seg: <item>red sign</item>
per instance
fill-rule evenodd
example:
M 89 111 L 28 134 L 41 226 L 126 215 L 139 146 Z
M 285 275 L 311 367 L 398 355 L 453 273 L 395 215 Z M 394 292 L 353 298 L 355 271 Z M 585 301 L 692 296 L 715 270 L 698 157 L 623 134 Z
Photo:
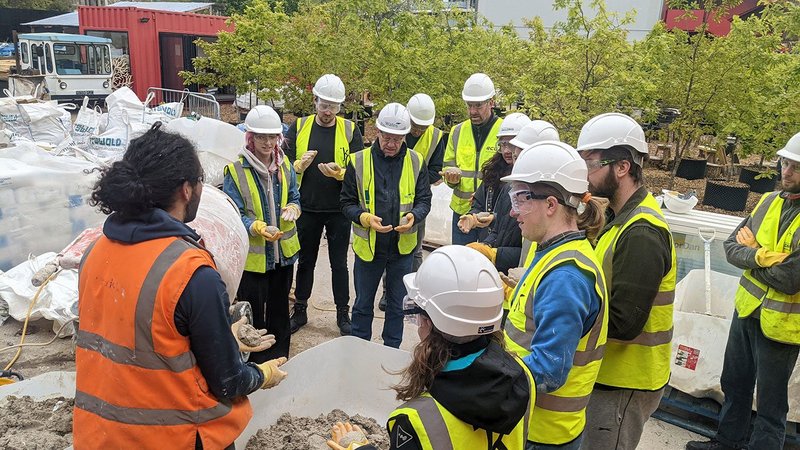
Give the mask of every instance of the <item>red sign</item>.
M 677 366 L 686 368 L 693 371 L 696 369 L 697 364 L 699 357 L 700 351 L 697 349 L 680 344 L 676 356 L 675 363 Z

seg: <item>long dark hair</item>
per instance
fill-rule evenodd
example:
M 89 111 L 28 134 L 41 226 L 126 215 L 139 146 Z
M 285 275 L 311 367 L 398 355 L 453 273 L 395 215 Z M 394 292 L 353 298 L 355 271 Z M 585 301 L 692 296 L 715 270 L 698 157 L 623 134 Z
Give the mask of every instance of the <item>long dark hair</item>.
M 94 187 L 89 203 L 105 214 L 117 213 L 123 219 L 135 217 L 152 208 L 168 209 L 173 205 L 176 189 L 188 180 L 193 185 L 203 180 L 203 170 L 193 144 L 181 135 L 161 130 L 158 121 L 143 135 L 131 141 L 122 159 L 113 163 L 110 167 L 100 169 L 101 175 Z
M 501 183 L 501 178 L 510 174 L 512 169 L 512 165 L 507 163 L 503 157 L 502 152 L 498 152 L 482 166 L 483 177 L 482 181 L 486 186 L 486 188 L 490 188 L 496 192 L 499 190 Z

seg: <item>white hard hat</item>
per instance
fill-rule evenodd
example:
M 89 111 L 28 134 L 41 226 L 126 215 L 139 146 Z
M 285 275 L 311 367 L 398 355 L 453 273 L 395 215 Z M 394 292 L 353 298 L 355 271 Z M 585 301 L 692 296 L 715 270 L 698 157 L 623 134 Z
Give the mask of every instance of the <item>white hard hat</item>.
M 431 97 L 423 93 L 418 93 L 411 97 L 407 104 L 407 109 L 410 116 L 414 123 L 421 126 L 428 126 L 434 124 L 435 114 L 435 106 Z
M 410 132 L 411 127 L 409 114 L 406 108 L 402 105 L 398 103 L 389 103 L 380 111 L 376 122 L 376 126 L 380 131 L 391 134 L 400 135 L 404 135 Z
M 508 136 L 516 136 L 524 126 L 532 121 L 525 114 L 519 113 L 512 113 L 503 118 L 500 128 L 497 134 L 497 137 Z
M 279 117 L 272 107 L 265 105 L 257 105 L 248 112 L 245 121 L 245 130 L 260 134 L 279 134 L 283 132 L 283 127 Z
M 557 141 L 542 141 L 523 149 L 513 167 L 510 175 L 500 178 L 505 182 L 518 181 L 531 184 L 541 182 L 550 184 L 567 194 L 583 195 L 588 189 L 588 170 L 585 162 L 574 148 L 565 143 Z M 570 205 L 577 207 L 579 199 L 564 198 Z
M 800 162 L 800 133 L 796 133 L 792 138 L 790 138 L 785 147 L 778 151 L 777 155 L 788 159 L 796 162 Z
M 403 280 L 408 292 L 408 297 L 428 315 L 436 328 L 445 334 L 457 337 L 477 336 L 499 331 L 502 318 L 503 284 L 495 267 L 486 257 L 469 247 L 458 245 L 448 245 L 437 249 L 427 256 L 416 273 L 411 273 L 404 276 Z
M 343 82 L 339 77 L 333 74 L 325 74 L 319 78 L 312 89 L 312 93 L 319 98 L 323 100 L 335 103 L 342 103 L 345 99 L 345 88 Z
M 640 166 L 644 163 L 642 156 L 648 154 L 648 149 L 643 129 L 633 118 L 621 113 L 605 113 L 591 118 L 582 128 L 578 140 L 577 151 L 587 151 L 608 149 L 615 146 L 624 146 L 631 150 L 634 162 Z
M 479 102 L 487 100 L 495 96 L 495 87 L 488 75 L 481 73 L 474 73 L 466 81 L 462 93 L 462 97 L 465 102 Z
M 538 142 L 548 140 L 559 141 L 560 137 L 558 132 L 554 125 L 546 121 L 540 120 L 533 120 L 524 126 L 510 143 L 515 146 L 524 149 Z

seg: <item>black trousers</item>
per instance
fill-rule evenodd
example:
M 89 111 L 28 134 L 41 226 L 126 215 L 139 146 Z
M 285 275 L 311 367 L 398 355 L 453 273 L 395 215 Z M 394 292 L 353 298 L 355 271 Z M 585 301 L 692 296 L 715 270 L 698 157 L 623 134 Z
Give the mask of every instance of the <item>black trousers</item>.
M 350 235 L 351 222 L 340 212 L 321 213 L 313 212 L 303 212 L 297 222 L 297 229 L 300 246 L 298 266 L 296 277 L 295 296 L 298 304 L 307 304 L 312 292 L 314 280 L 314 273 L 319 251 L 322 233 L 324 227 L 328 244 L 328 253 L 332 275 L 332 286 L 334 301 L 337 308 L 347 308 L 350 300 L 349 276 L 347 259 Z
M 258 329 L 265 329 L 276 337 L 276 343 L 270 348 L 264 351 L 250 354 L 249 361 L 259 363 L 280 357 L 288 357 L 290 344 L 289 303 L 288 297 L 290 289 L 293 265 L 276 267 L 276 268 L 263 273 L 244 271 L 237 295 L 238 301 L 249 301 L 252 307 L 254 318 L 253 326 Z

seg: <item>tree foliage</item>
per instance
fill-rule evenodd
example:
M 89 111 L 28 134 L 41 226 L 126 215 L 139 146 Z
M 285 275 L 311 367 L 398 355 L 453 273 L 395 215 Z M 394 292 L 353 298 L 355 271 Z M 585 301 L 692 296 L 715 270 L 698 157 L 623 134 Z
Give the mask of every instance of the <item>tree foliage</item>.
M 12 8 L 27 9 L 65 12 L 74 10 L 76 2 L 72 0 L 0 0 L 0 8 Z
M 262 98 L 283 98 L 289 111 L 307 112 L 311 105 L 311 87 L 322 73 L 335 73 L 341 77 L 348 91 L 347 109 L 356 109 L 362 93 L 369 91 L 378 108 L 391 101 L 404 103 L 416 92 L 426 92 L 434 98 L 439 118 L 449 115 L 458 120 L 467 115 L 460 95 L 464 80 L 473 72 L 487 72 L 496 84 L 499 105 L 508 108 L 519 107 L 533 118 L 542 118 L 556 124 L 566 142 L 574 142 L 583 123 L 594 114 L 620 110 L 644 122 L 652 121 L 661 107 L 680 109 L 681 116 L 670 126 L 679 158 L 704 135 L 738 135 L 744 152 L 769 156 L 800 128 L 800 66 L 797 42 L 800 26 L 800 7 L 796 2 L 769 1 L 760 17 L 733 20 L 731 34 L 719 38 L 707 32 L 709 25 L 723 16 L 741 0 L 692 1 L 672 0 L 669 6 L 703 11 L 699 27 L 692 32 L 668 31 L 661 23 L 641 42 L 631 42 L 624 28 L 633 21 L 633 14 L 618 16 L 606 10 L 604 0 L 554 0 L 555 7 L 566 9 L 567 19 L 547 31 L 537 17 L 525 20 L 531 32 L 523 38 L 512 26 L 494 26 L 475 14 L 444 7 L 439 0 L 305 0 L 293 15 L 275 0 L 250 0 L 242 12 L 232 16 L 236 32 L 220 34 L 217 43 L 198 42 L 207 55 L 195 60 L 196 73 L 183 73 L 187 83 L 235 86 L 239 92 L 257 91 Z

